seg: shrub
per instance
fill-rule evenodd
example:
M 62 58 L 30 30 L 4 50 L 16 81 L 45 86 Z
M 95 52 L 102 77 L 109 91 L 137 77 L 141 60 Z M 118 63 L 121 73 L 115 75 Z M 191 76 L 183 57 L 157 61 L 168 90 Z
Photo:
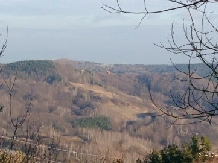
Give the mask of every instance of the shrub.
M 78 127 L 76 126 L 87 128 L 100 128 L 102 130 L 111 130 L 111 123 L 109 118 L 104 116 L 93 116 L 95 117 L 91 117 L 78 119 L 71 121 L 72 127 Z

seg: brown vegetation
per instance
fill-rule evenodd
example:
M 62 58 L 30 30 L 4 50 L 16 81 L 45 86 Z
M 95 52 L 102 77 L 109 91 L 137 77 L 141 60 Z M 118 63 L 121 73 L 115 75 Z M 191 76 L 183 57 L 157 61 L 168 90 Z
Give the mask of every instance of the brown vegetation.
M 142 157 L 154 148 L 156 149 L 169 144 L 174 143 L 180 145 L 194 134 L 198 133 L 206 135 L 211 138 L 213 143 L 217 140 L 216 136 L 217 130 L 216 126 L 210 126 L 210 129 L 207 124 L 199 124 L 187 126 L 171 126 L 172 122 L 170 118 L 160 117 L 160 113 L 155 108 L 150 100 L 146 82 L 152 83 L 152 94 L 160 105 L 169 106 L 169 93 L 170 89 L 176 89 L 179 94 L 185 86 L 180 83 L 174 82 L 174 75 L 170 73 L 161 74 L 148 72 L 144 70 L 144 75 L 140 74 L 127 72 L 122 74 L 116 74 L 115 68 L 111 70 L 111 74 L 107 74 L 104 67 L 93 74 L 86 70 L 82 72 L 78 69 L 75 69 L 73 63 L 69 62 L 68 64 L 63 63 L 54 63 L 56 69 L 50 72 L 61 75 L 62 80 L 57 82 L 51 83 L 46 82 L 45 77 L 38 78 L 36 74 L 27 76 L 24 72 L 17 72 L 18 76 L 15 85 L 15 91 L 13 95 L 13 106 L 17 106 L 13 111 L 13 116 L 15 117 L 25 111 L 25 101 L 30 99 L 32 100 L 33 108 L 28 119 L 28 124 L 37 126 L 39 132 L 42 137 L 42 142 L 46 142 L 46 138 L 53 137 L 58 137 L 60 140 L 60 146 L 64 149 L 71 149 L 81 153 L 86 152 L 103 156 L 107 153 L 108 157 L 123 158 L 127 163 Z M 108 131 L 97 129 L 88 128 L 72 127 L 71 122 L 72 120 L 96 116 L 101 115 L 109 118 L 111 122 L 112 130 Z M 13 136 L 13 128 L 10 127 L 8 108 L 8 101 L 6 89 L 3 84 L 0 90 L 0 104 L 5 106 L 0 116 L 1 130 L 1 135 Z M 19 131 L 19 137 L 25 136 L 25 124 Z M 11 79 L 2 74 L 6 80 Z M 138 70 L 139 66 L 135 69 Z

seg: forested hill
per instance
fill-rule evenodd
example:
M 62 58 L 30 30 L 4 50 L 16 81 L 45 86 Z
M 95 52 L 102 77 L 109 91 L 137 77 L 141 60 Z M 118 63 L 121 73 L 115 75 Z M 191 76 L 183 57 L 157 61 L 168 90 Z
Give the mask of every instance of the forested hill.
M 142 74 L 146 72 L 157 73 L 169 73 L 176 72 L 179 70 L 185 72 L 187 72 L 189 68 L 188 64 L 177 64 L 173 65 L 161 64 L 155 65 L 135 64 L 109 64 L 97 63 L 85 61 L 73 61 L 66 59 L 60 59 L 55 62 L 62 63 L 72 64 L 75 68 L 80 69 L 87 69 L 96 71 L 96 72 L 108 70 L 114 73 L 120 74 L 129 73 Z M 199 63 L 195 63 L 197 64 L 192 64 L 190 65 L 190 69 L 191 71 L 195 71 L 199 76 L 203 76 L 206 74 L 208 74 L 209 70 L 206 66 L 205 64 Z
M 30 75 L 31 74 L 35 73 L 43 75 L 54 70 L 56 68 L 55 63 L 67 64 L 71 64 L 75 69 L 82 69 L 87 70 L 87 69 L 99 72 L 107 70 L 111 71 L 111 72 L 120 74 L 127 73 L 131 73 L 140 74 L 146 72 L 144 71 L 155 73 L 166 73 L 177 72 L 178 70 L 183 72 L 187 72 L 189 68 L 188 64 L 179 64 L 171 65 L 163 64 L 155 65 L 133 64 L 109 64 L 97 63 L 85 61 L 74 61 L 66 59 L 61 59 L 53 61 L 49 60 L 34 60 L 20 61 L 12 63 L 7 64 L 6 63 L 4 67 L 5 71 L 21 71 L 26 73 Z M 194 71 L 201 76 L 208 74 L 209 70 L 205 64 L 200 63 L 198 64 L 191 64 L 190 67 L 191 71 Z
M 112 72 L 119 73 L 131 73 L 142 74 L 146 72 L 157 73 L 171 73 L 178 72 L 178 70 L 182 72 L 188 72 L 189 68 L 189 65 L 187 64 L 166 65 L 161 65 L 163 64 L 157 65 L 145 65 L 139 64 L 133 65 L 125 64 L 127 65 L 121 64 L 114 64 L 116 65 L 112 65 L 110 69 Z M 208 74 L 209 70 L 206 66 L 207 65 L 201 64 L 194 64 L 190 65 L 190 71 L 195 71 L 199 76 L 203 76 L 207 74 Z
M 176 81 L 175 74 L 181 76 L 174 66 L 164 65 L 148 65 L 106 64 L 87 62 L 73 61 L 65 59 L 52 61 L 42 60 L 21 61 L 8 64 L 2 64 L 0 95 L 0 106 L 5 106 L 0 114 L 0 134 L 9 136 L 13 134 L 13 127 L 10 122 L 10 117 L 8 107 L 8 94 L 11 82 L 16 77 L 12 99 L 12 118 L 20 117 L 29 101 L 34 105 L 31 111 L 31 118 L 28 119 L 28 125 L 36 125 L 44 139 L 59 134 L 62 146 L 67 144 L 74 148 L 80 147 L 80 151 L 105 152 L 110 151 L 112 156 L 125 153 L 126 159 L 134 156 L 133 160 L 143 156 L 151 150 L 155 148 L 164 147 L 169 144 L 175 143 L 180 145 L 195 134 L 200 133 L 209 137 L 214 143 L 218 142 L 217 136 L 218 132 L 217 126 L 202 123 L 182 126 L 173 126 L 169 128 L 172 122 L 169 117 L 159 116 L 160 114 L 151 101 L 148 89 L 149 84 L 154 99 L 161 106 L 172 106 L 172 100 L 169 93 L 171 90 L 175 90 L 176 95 L 183 93 L 186 87 L 185 83 Z M 201 64 L 190 65 L 200 76 L 206 74 L 208 70 Z M 187 64 L 175 65 L 182 71 L 187 71 Z M 24 127 L 19 130 L 18 137 L 25 137 Z M 218 125 L 218 120 L 214 120 Z M 200 85 L 205 83 L 198 83 Z

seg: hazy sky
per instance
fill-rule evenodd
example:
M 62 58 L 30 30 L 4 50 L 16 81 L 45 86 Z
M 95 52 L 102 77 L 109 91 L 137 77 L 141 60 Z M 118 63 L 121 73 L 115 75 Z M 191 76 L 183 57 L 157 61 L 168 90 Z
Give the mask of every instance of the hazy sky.
M 12 62 L 20 60 L 41 59 L 51 59 L 68 58 L 74 60 L 80 60 L 107 63 L 129 63 L 133 64 L 138 63 L 143 64 L 170 63 L 170 58 L 174 58 L 175 62 L 185 62 L 184 56 L 175 57 L 164 50 L 154 46 L 153 43 L 166 42 L 169 35 L 170 27 L 173 20 L 179 25 L 185 15 L 182 11 L 165 14 L 149 16 L 145 19 L 139 28 L 135 29 L 142 16 L 115 14 L 111 14 L 101 9 L 102 3 L 114 5 L 116 1 L 114 0 L 55 0 L 0 0 L 0 32 L 2 33 L 1 42 L 3 42 L 6 35 L 6 28 L 8 25 L 9 31 L 8 42 L 8 46 L 1 61 L 4 62 Z M 142 0 L 121 0 L 123 7 L 132 10 L 143 10 Z M 163 6 L 162 0 L 153 0 L 149 5 L 150 9 L 166 7 L 167 3 Z

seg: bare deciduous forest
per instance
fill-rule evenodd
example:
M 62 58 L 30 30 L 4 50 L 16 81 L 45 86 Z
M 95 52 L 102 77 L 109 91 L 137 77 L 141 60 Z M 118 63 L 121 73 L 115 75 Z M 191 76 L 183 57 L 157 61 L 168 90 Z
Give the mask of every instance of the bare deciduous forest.
M 141 17 L 136 28 L 139 28 L 148 15 L 155 15 L 182 10 L 188 15 L 188 24 L 184 21 L 181 27 L 185 42 L 181 44 L 176 35 L 178 31 L 172 22 L 170 33 L 167 45 L 161 43 L 156 46 L 176 55 L 182 55 L 188 58 L 187 64 L 175 64 L 172 60 L 172 66 L 164 65 L 150 65 L 106 64 L 74 61 L 63 59 L 53 61 L 45 60 L 37 60 L 21 61 L 8 64 L 2 64 L 2 70 L 0 74 L 1 87 L 0 92 L 0 102 L 1 140 L 0 161 L 5 162 L 93 162 L 129 163 L 134 162 L 138 163 L 147 162 L 153 163 L 178 162 L 217 162 L 217 131 L 218 124 L 217 85 L 217 43 L 216 39 L 217 31 L 216 25 L 211 18 L 214 13 L 207 9 L 212 5 L 217 4 L 217 1 L 203 0 L 169 0 L 170 6 L 162 9 L 150 10 L 148 3 L 144 0 L 142 5 L 144 11 L 133 11 L 123 8 L 121 1 L 115 0 L 115 6 L 102 3 L 102 9 L 110 13 L 140 15 Z M 7 38 L 0 52 L 1 57 L 7 46 Z M 197 59 L 200 64 L 192 64 Z
M 79 62 L 67 60 L 47 61 L 23 61 L 2 65 L 1 80 L 2 84 L 0 102 L 3 107 L 1 114 L 1 129 L 2 141 L 1 148 L 9 148 L 11 143 L 9 138 L 13 138 L 13 149 L 26 149 L 22 146 L 34 142 L 36 149 L 37 144 L 46 148 L 51 148 L 55 151 L 47 150 L 45 160 L 53 159 L 60 160 L 64 158 L 72 161 L 89 159 L 96 160 L 105 159 L 109 161 L 116 159 L 122 159 L 126 162 L 135 162 L 138 158 L 142 158 L 154 149 L 160 149 L 171 144 L 177 144 L 180 148 L 184 142 L 188 142 L 193 135 L 197 134 L 209 137 L 213 145 L 213 151 L 216 151 L 217 131 L 216 119 L 214 119 L 214 124 L 200 123 L 190 125 L 174 125 L 170 117 L 162 116 L 162 113 L 156 109 L 151 100 L 149 94 L 152 92 L 153 97 L 160 106 L 174 106 L 169 91 L 176 89 L 178 94 L 182 94 L 186 85 L 176 80 L 175 76 L 182 76 L 183 74 L 176 71 L 171 66 L 163 65 L 155 65 L 151 66 L 141 65 L 107 65 L 92 63 Z M 26 109 L 31 103 L 31 110 L 21 127 L 19 127 L 14 136 L 14 128 L 11 124 L 10 118 L 16 121 L 22 119 L 22 115 L 26 114 Z M 8 88 L 6 83 L 14 82 L 11 103 L 7 103 L 11 100 L 8 95 Z M 153 86 L 148 89 L 149 82 Z M 12 112 L 9 111 L 10 104 L 12 108 Z M 179 65 L 182 69 L 186 65 Z M 33 155 L 40 155 L 36 151 Z M 183 119 L 183 124 L 188 122 Z M 68 153 L 68 158 L 63 157 Z M 58 152 L 57 148 L 63 150 Z M 13 80 L 15 75 L 17 80 Z

